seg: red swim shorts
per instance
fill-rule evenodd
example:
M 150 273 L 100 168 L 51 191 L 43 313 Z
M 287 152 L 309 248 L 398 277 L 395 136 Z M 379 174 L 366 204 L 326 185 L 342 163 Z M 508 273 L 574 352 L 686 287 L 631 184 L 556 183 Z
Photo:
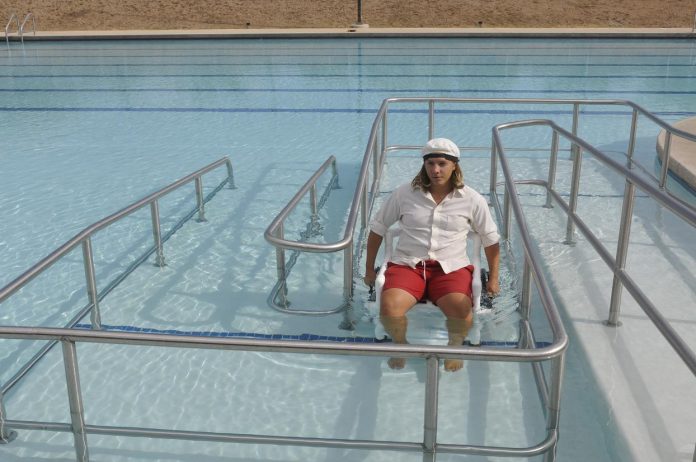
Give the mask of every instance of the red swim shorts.
M 405 265 L 389 263 L 385 274 L 386 280 L 382 290 L 398 288 L 406 291 L 418 300 L 428 299 L 434 303 L 441 297 L 450 293 L 463 293 L 472 299 L 472 284 L 473 264 L 445 274 L 438 261 L 432 260 L 417 263 L 416 268 Z

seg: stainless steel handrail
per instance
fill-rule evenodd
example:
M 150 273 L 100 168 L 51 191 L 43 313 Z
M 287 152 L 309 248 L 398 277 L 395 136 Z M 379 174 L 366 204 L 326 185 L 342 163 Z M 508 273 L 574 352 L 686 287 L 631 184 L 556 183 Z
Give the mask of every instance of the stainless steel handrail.
M 13 18 L 16 22 L 17 26 L 18 36 L 20 33 L 20 28 L 19 19 L 15 13 L 12 13 L 5 27 L 5 37 L 7 45 L 9 46 L 9 31 L 10 25 L 12 24 Z
M 298 191 L 288 203 L 271 222 L 264 233 L 264 238 L 275 245 L 276 249 L 277 272 L 278 280 L 269 297 L 269 304 L 275 309 L 285 313 L 305 315 L 328 315 L 337 313 L 345 309 L 345 301 L 336 308 L 325 310 L 312 310 L 290 309 L 287 297 L 287 288 L 286 281 L 291 265 L 286 265 L 285 249 L 293 249 L 298 253 L 297 246 L 305 244 L 304 240 L 289 240 L 284 237 L 284 224 L 286 219 L 297 207 L 300 202 L 309 191 L 310 197 L 310 205 L 311 221 L 308 228 L 309 233 L 318 221 L 318 210 L 320 206 L 320 202 L 317 196 L 317 183 L 320 177 L 331 167 L 332 171 L 332 176 L 327 188 L 327 194 L 331 188 L 337 188 L 338 176 L 335 156 L 330 156 Z M 275 300 L 280 297 L 280 304 Z
M 216 163 L 223 162 L 227 165 L 227 177 L 221 182 L 203 199 L 203 193 L 201 175 L 194 178 L 196 189 L 196 207 L 178 221 L 163 236 L 153 228 L 153 236 L 156 243 L 128 265 L 124 270 L 108 283 L 97 294 L 93 275 L 87 275 L 90 289 L 95 293 L 94 298 L 97 302 L 101 301 L 131 273 L 151 256 L 155 254 L 157 265 L 164 265 L 164 260 L 161 244 L 165 242 L 185 223 L 195 215 L 199 215 L 197 221 L 205 221 L 204 204 L 211 199 L 221 189 L 226 185 L 234 189 L 233 173 L 231 165 L 224 157 Z M 0 387 L 0 398 L 18 384 L 24 376 L 55 346 L 55 342 L 48 342 L 41 347 L 9 380 Z M 79 310 L 65 326 L 65 328 L 73 328 L 88 314 L 92 311 L 92 327 L 99 327 L 94 324 L 95 319 L 100 322 L 99 314 L 94 315 L 94 306 L 91 297 L 86 306 Z M 155 221 L 153 216 L 153 226 L 159 227 L 159 217 Z M 174 183 L 183 186 L 185 178 Z M 214 164 L 191 174 L 194 176 Z M 89 264 L 89 268 L 93 268 L 93 264 Z
M 352 203 L 342 245 L 351 250 L 359 210 L 362 210 L 362 226 L 366 227 L 368 215 L 378 191 L 382 165 L 386 154 L 393 147 L 387 145 L 387 116 L 389 103 L 402 100 L 395 98 L 384 101 L 373 123 Z M 536 283 L 540 299 L 551 328 L 555 345 L 567 344 L 567 338 L 550 290 L 546 283 L 539 263 L 532 249 L 531 241 L 520 206 L 514 210 L 515 215 L 522 218 L 516 221 L 521 235 L 524 248 L 525 260 L 523 280 L 530 282 L 526 292 L 530 290 L 532 280 Z M 550 373 L 552 378 L 549 386 L 543 369 L 536 364 L 533 370 L 538 386 L 541 399 L 543 403 L 547 420 L 548 438 L 557 433 L 560 417 L 560 397 L 565 357 L 561 354 L 553 360 Z M 526 296 L 527 305 L 522 308 L 523 318 L 521 328 L 527 338 L 520 345 L 524 348 L 534 344 L 534 338 L 529 321 L 529 303 L 530 297 Z M 430 98 L 406 98 L 409 102 L 426 100 L 429 104 L 429 137 L 433 137 L 434 117 L 434 100 Z M 337 244 L 312 244 L 302 243 L 301 249 L 314 252 L 322 252 L 334 250 Z M 373 178 L 371 192 L 372 200 L 368 201 L 367 183 L 371 163 L 373 167 Z M 547 460 L 555 460 L 555 442 L 550 444 L 545 456 Z M 297 246 L 297 244 L 284 242 L 267 235 L 267 240 L 275 245 Z M 344 259 L 352 264 L 343 270 L 351 277 L 351 290 L 353 273 L 352 259 Z M 282 212 L 276 220 L 280 221 L 284 219 Z M 473 451 L 468 453 L 482 454 L 486 453 Z M 352 295 L 346 286 L 345 293 Z M 475 100 L 483 103 L 490 100 Z M 383 136 L 379 140 L 380 128 Z M 526 103 L 530 100 L 516 100 Z M 461 99 L 448 99 L 458 101 Z
M 100 220 L 85 228 L 73 237 L 5 286 L 0 291 L 0 304 L 76 247 L 82 244 L 87 283 L 90 300 L 97 315 L 93 317 L 92 321 L 95 328 L 99 329 L 98 309 L 95 289 L 94 272 L 91 247 L 91 236 L 98 231 L 147 205 L 151 205 L 151 214 L 153 225 L 153 236 L 157 253 L 157 264 L 162 267 L 164 263 L 159 217 L 158 199 L 167 194 L 192 181 L 200 181 L 200 177 L 204 174 L 223 165 L 226 165 L 228 174 L 227 182 L 230 188 L 234 188 L 233 169 L 229 158 L 224 157 L 139 200 L 115 213 Z M 202 204 L 201 191 L 196 187 L 199 219 L 204 219 L 204 211 Z
M 555 201 L 560 204 L 568 216 L 568 229 L 572 235 L 574 228 L 571 223 L 577 226 L 584 236 L 614 273 L 608 325 L 618 325 L 618 320 L 621 288 L 625 286 L 646 314 L 694 375 L 696 375 L 696 355 L 633 280 L 624 268 L 626 256 L 635 191 L 636 186 L 657 202 L 681 218 L 692 227 L 696 228 L 696 210 L 688 204 L 669 194 L 600 151 L 582 139 L 560 127 L 550 120 L 536 119 L 496 125 L 493 129 L 493 163 L 496 155 L 500 157 L 506 179 L 505 197 L 509 197 L 511 201 L 516 195 L 514 183 L 508 169 L 500 134 L 501 130 L 533 126 L 548 126 L 554 133 L 563 137 L 586 152 L 591 154 L 609 168 L 626 178 L 626 183 L 617 254 L 615 259 L 592 231 L 576 213 L 574 205 L 577 200 L 578 189 L 576 184 L 571 189 L 570 205 L 559 195 L 548 182 L 542 180 L 525 182 L 545 187 Z M 573 172 L 574 180 L 579 175 L 581 156 L 577 156 Z M 492 191 L 493 196 L 497 198 L 497 192 Z M 571 236 L 567 236 L 567 241 L 572 241 Z
M 280 225 L 284 222 L 291 210 L 290 206 L 281 211 L 268 228 L 264 236 L 266 240 L 277 248 L 281 248 L 318 253 L 329 253 L 344 250 L 344 300 L 347 302 L 352 299 L 353 289 L 353 275 L 354 235 L 359 213 L 361 212 L 362 228 L 366 226 L 371 202 L 368 203 L 367 185 L 371 159 L 375 164 L 373 170 L 374 174 L 371 191 L 373 197 L 377 194 L 379 169 L 385 153 L 386 127 L 382 121 L 387 110 L 387 106 L 384 102 L 374 120 L 361 166 L 355 192 L 353 196 L 343 237 L 338 241 L 331 243 L 311 243 L 281 239 L 275 236 Z M 378 130 L 381 125 L 383 128 L 380 150 L 378 143 Z M 341 309 L 348 305 L 344 304 Z
M 34 15 L 31 12 L 27 14 L 22 22 L 21 26 L 19 28 L 19 35 L 21 39 L 21 40 L 23 44 L 24 32 L 25 34 L 24 27 L 25 25 L 30 18 L 32 21 L 32 30 L 35 37 L 36 33 L 36 23 Z
M 427 422 L 436 422 L 439 360 L 449 358 L 517 362 L 536 362 L 550 360 L 557 374 L 562 368 L 562 359 L 568 340 L 561 324 L 553 320 L 551 328 L 556 328 L 555 342 L 551 345 L 536 349 L 484 349 L 477 347 L 466 347 L 381 344 L 361 344 L 188 336 L 176 336 L 160 334 L 114 332 L 57 328 L 0 327 L 0 338 L 61 342 L 71 414 L 71 423 L 9 420 L 0 412 L 0 432 L 10 440 L 14 429 L 30 429 L 73 432 L 75 444 L 76 460 L 83 462 L 90 460 L 86 434 L 97 434 L 243 443 L 297 445 L 323 447 L 433 452 L 442 448 L 441 452 L 507 456 L 522 455 L 531 456 L 550 451 L 556 445 L 558 432 L 550 428 L 543 441 L 527 448 L 492 447 L 448 444 L 436 445 L 436 426 L 429 426 Z M 335 438 L 318 438 L 183 431 L 126 427 L 89 426 L 85 420 L 76 345 L 80 342 L 184 348 L 314 354 L 369 356 L 393 356 L 425 359 L 427 366 L 424 403 L 425 415 L 422 442 L 405 442 L 370 440 L 350 440 Z
M 638 119 L 639 114 L 645 117 L 667 132 L 671 136 L 676 136 L 696 142 L 696 135 L 674 127 L 632 101 L 611 99 L 591 100 L 573 99 L 464 98 L 446 97 L 398 97 L 384 99 L 372 125 L 356 187 L 351 203 L 343 237 L 338 241 L 331 243 L 315 243 L 282 241 L 270 235 L 266 240 L 274 246 L 306 252 L 325 253 L 344 251 L 344 291 L 346 302 L 351 301 L 353 294 L 353 278 L 354 273 L 353 244 L 359 214 L 363 228 L 367 225 L 366 221 L 377 193 L 380 166 L 383 162 L 385 153 L 395 147 L 387 144 L 387 126 L 388 112 L 391 105 L 397 104 L 428 103 L 428 138 L 432 138 L 435 131 L 435 103 L 482 104 L 520 104 L 543 105 L 563 105 L 570 106 L 572 110 L 572 134 L 577 136 L 580 125 L 579 120 L 582 114 L 580 110 L 582 106 L 622 106 L 630 108 L 632 115 L 627 152 L 627 164 L 632 165 Z M 658 181 L 662 189 L 666 185 L 670 153 L 670 144 L 665 144 L 663 164 Z M 369 193 L 367 188 L 370 166 L 373 162 L 373 179 Z M 491 174 L 491 190 L 495 190 L 495 175 Z M 381 126 L 381 138 L 379 131 Z

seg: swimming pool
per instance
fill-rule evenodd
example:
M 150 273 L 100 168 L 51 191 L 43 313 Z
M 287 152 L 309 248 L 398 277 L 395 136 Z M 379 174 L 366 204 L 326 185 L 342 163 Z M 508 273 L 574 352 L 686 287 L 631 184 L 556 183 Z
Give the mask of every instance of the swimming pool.
M 0 178 L 4 216 L 0 286 L 5 284 L 87 224 L 227 153 L 236 167 L 238 188 L 210 202 L 208 217 L 216 233 L 193 228 L 173 238 L 165 271 L 143 267 L 152 296 L 126 305 L 143 285 L 125 286 L 104 304 L 105 323 L 180 329 L 302 333 L 306 325 L 270 314 L 265 301 L 275 271 L 272 251 L 261 239 L 264 227 L 329 153 L 337 156 L 343 189 L 332 195 L 327 209 L 327 240 L 340 231 L 373 115 L 383 97 L 419 95 L 509 97 L 627 98 L 635 101 L 668 121 L 693 115 L 694 46 L 692 41 L 568 40 L 380 39 L 376 40 L 271 40 L 36 43 L 3 58 L 1 128 L 5 141 Z M 393 431 L 398 414 L 384 410 L 377 404 L 396 399 L 381 379 L 383 373 L 377 360 L 355 365 L 330 363 L 320 358 L 304 365 L 275 354 L 261 358 L 274 366 L 258 376 L 225 370 L 225 356 L 211 358 L 212 376 L 184 367 L 154 350 L 115 370 L 97 359 L 110 347 L 102 346 L 85 353 L 91 366 L 90 402 L 104 404 L 92 419 L 104 424 L 163 425 L 157 418 L 176 421 L 181 429 L 201 422 L 202 416 L 189 416 L 187 410 L 153 406 L 154 415 L 142 420 L 138 410 L 169 395 L 173 401 L 190 399 L 185 388 L 203 380 L 215 389 L 234 380 L 234 391 L 287 380 L 286 368 L 296 371 L 286 389 L 301 390 L 326 405 L 312 410 L 302 425 L 339 436 L 374 432 L 398 439 L 411 435 Z M 72 307 L 85 304 L 79 284 L 64 284 L 65 279 L 83 280 L 78 259 L 65 264 L 0 312 L 2 324 L 62 325 Z M 211 426 L 241 431 L 248 426 L 286 430 L 297 425 L 287 395 L 269 385 L 265 399 L 240 411 L 222 405 Z M 468 145 L 490 146 L 490 125 L 521 118 L 552 117 L 567 121 L 568 115 L 552 110 L 511 109 L 485 109 L 469 114 L 464 130 Z M 139 442 L 104 437 L 94 451 L 104 460 L 192 458 L 202 445 L 183 443 L 148 453 Z M 119 266 L 119 257 L 142 245 L 137 229 L 147 216 L 95 244 L 99 281 Z M 607 438 L 588 452 L 570 419 L 565 419 L 559 452 L 565 458 L 615 460 L 623 446 L 599 430 L 592 440 Z M 466 431 L 475 439 L 490 439 L 503 432 L 516 442 L 537 436 L 525 434 L 525 421 L 539 416 L 489 408 L 486 431 L 469 424 Z M 71 438 L 47 434 L 46 441 L 33 436 L 17 451 L 17 443 L 0 449 L 12 457 L 71 457 Z M 61 361 L 48 362 L 19 396 L 8 396 L 8 412 L 65 418 L 60 403 L 37 411 L 26 404 L 31 393 L 50 394 L 37 378 L 54 373 Z M 310 290 L 309 304 L 340 298 L 341 283 L 331 276 L 331 260 L 315 263 L 327 276 L 318 282 L 313 273 L 299 273 Z M 618 114 L 599 114 L 579 134 L 606 150 L 616 149 Z M 173 387 L 143 389 L 120 377 L 124 366 L 130 376 L 147 369 L 149 377 L 166 377 Z M 599 409 L 582 409 L 578 401 L 564 417 L 582 411 L 581 421 L 601 421 L 606 431 L 620 433 Z M 649 164 L 654 154 L 654 127 L 640 127 L 638 154 Z M 467 388 L 484 390 L 496 383 L 505 388 L 504 368 L 471 375 L 489 383 L 468 383 Z M 404 114 L 402 136 L 417 144 L 425 134 L 421 120 Z M 128 390 L 129 399 L 113 404 L 98 393 L 108 382 Z M 347 383 L 332 389 L 321 388 L 322 378 L 312 375 L 323 370 L 345 375 Z M 417 393 L 420 370 L 391 378 Z M 205 454 L 252 454 L 256 449 L 210 447 Z M 162 205 L 164 215 L 180 214 L 184 195 Z M 314 318 L 310 331 L 335 330 L 335 320 Z M 261 420 L 264 403 L 279 403 L 272 422 Z M 335 456 L 299 448 L 290 457 L 315 458 Z M 378 460 L 386 454 L 350 454 L 346 459 Z M 250 418 L 230 425 L 228 414 L 236 411 Z M 243 355 L 234 361 L 242 365 L 259 360 L 256 354 Z M 570 380 L 572 393 L 582 393 L 583 378 Z M 274 449 L 263 448 L 260 457 L 284 457 Z M 205 396 L 195 396 L 192 408 L 206 408 Z M 455 394 L 463 379 L 452 378 L 450 394 Z M 459 426 L 456 410 L 444 426 Z M 567 372 L 577 378 L 588 372 L 580 368 Z M 513 426 L 515 430 L 496 431 L 498 425 Z M 222 273 L 210 273 L 210 267 L 226 268 Z M 181 370 L 185 377 L 171 375 L 171 370 Z M 417 421 L 420 408 L 408 414 Z M 114 453 L 121 445 L 133 451 Z M 522 386 L 513 393 L 529 393 Z

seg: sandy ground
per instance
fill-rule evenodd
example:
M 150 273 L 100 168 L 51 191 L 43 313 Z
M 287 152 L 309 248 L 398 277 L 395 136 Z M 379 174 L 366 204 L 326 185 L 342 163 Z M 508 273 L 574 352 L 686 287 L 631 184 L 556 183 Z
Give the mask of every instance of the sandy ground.
M 297 28 L 345 28 L 356 22 L 358 17 L 358 0 L 0 0 L 0 17 L 7 19 L 15 12 L 21 19 L 30 11 L 37 19 L 37 30 L 50 31 L 65 30 L 178 29 Z M 373 27 L 656 27 L 693 27 L 696 8 L 696 0 L 362 0 L 362 21 Z

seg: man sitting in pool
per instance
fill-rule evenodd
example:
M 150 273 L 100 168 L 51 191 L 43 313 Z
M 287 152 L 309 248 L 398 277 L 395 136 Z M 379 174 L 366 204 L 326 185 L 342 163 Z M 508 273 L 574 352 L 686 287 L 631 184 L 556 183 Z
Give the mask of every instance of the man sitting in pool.
M 386 279 L 381 296 L 380 319 L 385 329 L 395 343 L 406 344 L 407 320 L 406 313 L 421 299 L 428 298 L 445 314 L 449 345 L 462 345 L 472 324 L 472 269 L 466 251 L 468 233 L 471 229 L 480 236 L 489 267 L 490 273 L 486 289 L 493 296 L 499 292 L 498 272 L 499 264 L 499 234 L 484 197 L 463 183 L 463 174 L 459 164 L 460 152 L 455 143 L 445 138 L 431 139 L 422 149 L 423 163 L 420 171 L 410 184 L 404 184 L 393 192 L 371 222 L 367 245 L 366 268 L 364 282 L 372 287 L 376 281 L 375 258 L 387 229 L 397 222 L 401 228 L 400 238 L 385 274 Z M 444 365 L 446 371 L 457 371 L 463 367 L 462 360 L 446 359 Z M 404 358 L 390 358 L 388 364 L 391 369 L 402 369 L 406 363 Z

